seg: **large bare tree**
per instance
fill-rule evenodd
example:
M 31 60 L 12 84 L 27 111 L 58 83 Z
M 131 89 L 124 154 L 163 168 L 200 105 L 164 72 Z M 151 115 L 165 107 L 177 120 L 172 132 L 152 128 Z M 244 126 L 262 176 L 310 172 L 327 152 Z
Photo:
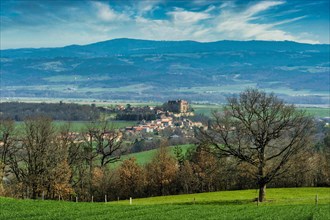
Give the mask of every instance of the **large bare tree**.
M 115 129 L 114 125 L 110 123 L 105 119 L 101 119 L 96 121 L 92 121 L 86 125 L 83 135 L 84 143 L 83 141 L 84 154 L 85 160 L 88 165 L 88 169 L 89 177 L 88 175 L 89 194 L 93 194 L 93 177 L 94 169 L 97 168 L 95 162 L 100 162 L 99 167 L 106 170 L 109 163 L 113 163 L 119 160 L 121 155 L 124 152 L 123 147 L 122 133 L 117 129 Z
M 90 156 L 87 159 L 91 161 L 100 156 L 100 166 L 104 168 L 107 164 L 116 162 L 120 159 L 120 155 L 124 152 L 123 146 L 122 133 L 116 129 L 114 125 L 108 122 L 107 120 L 102 119 L 99 121 L 93 121 L 87 124 L 84 138 L 86 150 L 90 153 L 86 154 Z
M 18 183 L 23 187 L 27 197 L 35 199 L 45 191 L 48 198 L 54 198 L 56 194 L 63 196 L 65 192 L 67 194 L 72 191 L 69 183 L 70 169 L 67 162 L 67 145 L 58 134 L 50 118 L 39 116 L 41 117 L 27 118 L 22 126 L 20 139 L 18 143 L 14 145 L 14 151 L 8 156 L 8 165 L 15 176 Z
M 313 128 L 313 121 L 302 111 L 297 110 L 293 105 L 287 105 L 273 94 L 268 94 L 262 91 L 255 89 L 247 89 L 238 96 L 228 97 L 228 103 L 225 107 L 222 113 L 217 112 L 213 113 L 214 120 L 210 125 L 208 130 L 200 130 L 200 144 L 210 146 L 218 156 L 232 156 L 243 162 L 247 163 L 251 166 L 252 174 L 256 179 L 259 189 L 259 193 L 258 200 L 261 202 L 265 200 L 266 186 L 276 176 L 280 175 L 288 170 L 288 162 L 293 156 L 307 148 L 310 144 L 310 139 Z
M 9 155 L 13 153 L 13 147 L 15 144 L 15 122 L 11 120 L 7 119 L 1 119 L 0 122 L 0 196 L 3 192 L 3 188 L 2 184 L 3 178 L 5 175 L 5 170 L 7 164 L 8 166 L 8 159 Z

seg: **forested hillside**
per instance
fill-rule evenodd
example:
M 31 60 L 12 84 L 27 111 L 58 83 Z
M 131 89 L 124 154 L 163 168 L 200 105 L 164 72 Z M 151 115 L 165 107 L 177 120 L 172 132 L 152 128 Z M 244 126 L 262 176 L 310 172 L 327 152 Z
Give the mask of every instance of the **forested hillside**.
M 13 102 L 5 102 L 0 104 L 0 119 L 11 119 L 17 121 L 22 121 L 29 117 L 33 117 L 43 115 L 52 118 L 53 120 L 76 121 L 87 121 L 99 119 L 100 115 L 100 110 L 94 105 L 83 105 L 71 103 L 62 103 L 64 102 L 56 103 L 35 103 Z
M 255 87 L 273 91 L 278 95 L 290 102 L 305 104 L 328 104 L 329 64 L 329 45 L 314 45 L 291 42 L 257 41 L 222 41 L 206 43 L 202 43 L 191 41 L 155 41 L 124 39 L 116 39 L 83 46 L 74 45 L 61 48 L 1 50 L 1 92 L 3 97 L 57 97 L 68 98 L 72 97 L 120 100 L 151 100 L 162 101 L 179 97 L 185 99 L 197 101 L 224 102 L 226 96 L 248 87 Z

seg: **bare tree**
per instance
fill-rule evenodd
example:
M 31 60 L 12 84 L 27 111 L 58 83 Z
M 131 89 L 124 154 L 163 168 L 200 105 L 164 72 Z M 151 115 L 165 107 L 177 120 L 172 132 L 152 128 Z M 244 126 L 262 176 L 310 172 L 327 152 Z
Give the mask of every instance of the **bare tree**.
M 37 117 L 35 118 L 30 118 L 25 120 L 22 130 L 21 139 L 15 146 L 15 152 L 9 155 L 8 162 L 9 166 L 14 174 L 18 183 L 21 185 L 26 193 L 25 195 L 30 198 L 35 199 L 40 196 L 43 191 L 46 192 L 48 198 L 54 198 L 55 195 L 62 195 L 72 192 L 70 185 L 68 183 L 71 172 L 67 162 L 67 144 L 57 133 L 51 119 L 44 117 Z
M 256 89 L 248 89 L 236 97 L 228 98 L 228 102 L 222 114 L 215 112 L 213 115 L 214 119 L 208 130 L 200 130 L 199 134 L 200 144 L 210 146 L 218 156 L 232 156 L 250 165 L 259 188 L 259 195 L 258 200 L 261 202 L 265 200 L 266 186 L 273 178 L 280 175 L 288 170 L 287 163 L 293 156 L 307 148 L 310 144 L 310 139 L 313 128 L 313 121 L 303 112 L 298 110 L 292 105 L 287 105 L 273 94 L 267 94 Z
M 111 125 L 109 126 L 107 122 L 106 122 L 101 126 L 99 131 L 94 133 L 94 139 L 96 143 L 96 147 L 97 153 L 101 155 L 100 166 L 103 167 L 110 163 L 114 163 L 120 159 L 120 155 L 124 152 L 123 149 L 122 133 L 118 131 Z
M 123 153 L 122 134 L 120 131 L 116 130 L 112 124 L 105 120 L 99 121 L 93 121 L 87 125 L 87 132 L 85 138 L 86 145 L 89 152 L 89 160 L 93 160 L 100 155 L 100 166 L 103 167 L 110 163 L 116 162 L 120 159 L 120 155 Z
M 99 160 L 100 164 L 99 167 L 106 168 L 106 164 L 117 162 L 120 158 L 120 156 L 123 152 L 122 135 L 119 131 L 114 128 L 114 126 L 104 119 L 96 121 L 92 121 L 86 125 L 85 132 L 83 132 L 83 137 L 84 141 L 83 145 L 85 161 L 86 161 L 88 168 L 88 181 L 89 194 L 93 194 L 93 177 L 94 169 L 97 168 L 96 164 Z
M 6 120 L 2 119 L 1 121 L 0 119 L 0 194 L 4 193 L 3 192 L 2 182 L 5 175 L 5 169 L 8 162 L 9 155 L 13 153 L 13 147 L 15 144 L 15 122 L 11 120 Z

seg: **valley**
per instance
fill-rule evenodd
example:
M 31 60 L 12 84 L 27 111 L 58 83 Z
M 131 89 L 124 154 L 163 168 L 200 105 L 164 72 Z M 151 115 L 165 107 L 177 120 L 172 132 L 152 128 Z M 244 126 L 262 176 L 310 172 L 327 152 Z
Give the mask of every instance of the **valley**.
M 117 39 L 81 46 L 75 45 L 59 48 L 1 50 L 0 70 L 2 99 L 19 97 L 55 99 L 98 99 L 112 101 L 164 102 L 169 99 L 185 99 L 191 102 L 224 103 L 227 96 L 238 93 L 244 89 L 252 87 L 275 93 L 289 103 L 322 105 L 329 106 L 328 86 L 329 82 L 329 45 L 316 45 L 304 44 L 286 41 L 282 42 L 262 41 L 221 41 L 205 43 L 190 41 L 156 41 L 125 39 Z

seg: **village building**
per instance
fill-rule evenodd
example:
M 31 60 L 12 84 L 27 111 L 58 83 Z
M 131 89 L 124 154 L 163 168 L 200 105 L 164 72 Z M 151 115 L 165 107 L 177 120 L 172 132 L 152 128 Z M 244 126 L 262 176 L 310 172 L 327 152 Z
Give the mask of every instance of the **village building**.
M 187 101 L 183 100 L 172 100 L 167 102 L 167 106 L 168 110 L 174 113 L 187 113 L 189 110 L 189 105 Z

